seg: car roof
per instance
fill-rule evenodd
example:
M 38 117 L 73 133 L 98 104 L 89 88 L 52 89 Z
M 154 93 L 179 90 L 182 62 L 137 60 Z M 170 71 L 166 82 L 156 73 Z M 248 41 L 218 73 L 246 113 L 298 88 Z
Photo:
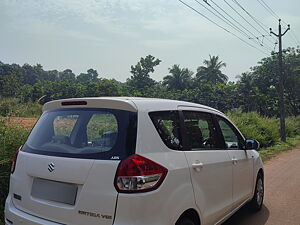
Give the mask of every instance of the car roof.
M 52 110 L 60 108 L 82 108 L 80 107 L 89 108 L 111 108 L 131 111 L 135 112 L 140 111 L 156 111 L 171 110 L 175 110 L 179 107 L 189 107 L 198 108 L 206 110 L 213 111 L 219 114 L 224 114 L 219 111 L 213 108 L 204 105 L 188 102 L 175 100 L 154 98 L 134 97 L 89 97 L 85 98 L 74 98 L 57 100 L 46 103 L 43 107 L 43 111 Z M 63 106 L 61 102 L 79 102 L 81 101 L 85 101 L 88 103 L 85 105 L 73 105 Z

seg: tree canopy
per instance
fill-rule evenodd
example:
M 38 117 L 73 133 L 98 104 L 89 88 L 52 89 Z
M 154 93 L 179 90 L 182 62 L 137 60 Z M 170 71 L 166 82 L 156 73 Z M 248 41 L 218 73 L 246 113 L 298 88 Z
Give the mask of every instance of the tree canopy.
M 134 66 L 131 66 L 131 70 L 132 76 L 128 79 L 127 80 L 127 84 L 132 87 L 138 90 L 139 91 L 143 91 L 144 88 L 149 87 L 155 84 L 155 80 L 151 79 L 149 74 L 154 72 L 154 67 L 160 64 L 161 60 L 159 59 L 155 59 L 155 57 L 151 55 L 149 55 L 144 58 L 142 57 L 138 63 Z
M 169 68 L 169 74 L 163 77 L 163 81 L 155 81 L 151 76 L 155 69 L 161 62 L 161 60 L 151 55 L 141 58 L 136 64 L 131 66 L 130 70 L 131 76 L 123 83 L 113 79 L 107 79 L 97 71 L 91 68 L 87 72 L 76 75 L 71 69 L 66 69 L 62 71 L 53 70 L 45 71 L 41 64 L 33 65 L 25 64 L 21 66 L 17 64 L 6 64 L 0 61 L 0 97 L 11 97 L 16 98 L 23 102 L 32 101 L 39 101 L 41 104 L 51 100 L 75 97 L 100 96 L 140 96 L 183 100 L 207 105 L 223 111 L 240 108 L 244 112 L 256 111 L 262 115 L 269 116 L 278 116 L 278 95 L 277 90 L 279 77 L 277 63 L 278 58 L 276 54 L 262 59 L 248 71 L 246 71 L 237 77 L 237 82 L 228 82 L 228 76 L 222 73 L 222 69 L 227 65 L 220 60 L 218 56 L 211 56 L 198 66 L 197 71 L 195 75 L 190 69 L 182 67 L 176 64 Z M 285 95 L 287 115 L 300 115 L 300 49 L 289 48 L 284 53 L 283 59 L 285 79 Z
M 220 71 L 224 67 L 226 67 L 226 63 L 223 62 L 219 60 L 219 56 L 213 56 L 209 55 L 209 59 L 203 61 L 204 66 L 201 66 L 197 68 L 196 79 L 202 82 L 210 82 L 213 84 L 220 84 L 218 83 L 226 84 L 227 80 L 228 82 L 228 77 Z
M 173 65 L 170 69 L 169 67 L 169 72 L 170 74 L 164 77 L 163 80 L 163 85 L 164 85 L 170 90 L 182 90 L 190 88 L 192 83 L 192 78 L 193 72 L 191 71 L 187 68 L 180 68 L 180 66 L 178 65 Z

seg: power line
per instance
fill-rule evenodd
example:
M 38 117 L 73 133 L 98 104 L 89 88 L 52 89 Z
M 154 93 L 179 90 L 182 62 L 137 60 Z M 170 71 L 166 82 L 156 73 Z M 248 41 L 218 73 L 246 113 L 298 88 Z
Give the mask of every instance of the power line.
M 267 30 L 262 26 L 260 21 L 258 20 L 250 13 L 236 0 L 231 0 L 238 5 L 253 21 L 259 25 L 261 29 L 262 29 L 268 34 L 269 34 L 268 30 Z
M 287 23 L 280 18 L 277 13 L 273 10 L 272 9 L 264 0 L 257 0 L 266 10 L 267 11 L 276 19 L 279 20 L 277 19 L 281 19 L 281 22 L 285 24 L 286 25 L 288 25 L 288 23 Z
M 269 32 L 264 28 L 267 27 L 266 25 L 259 20 L 254 17 L 256 16 L 254 16 L 249 12 L 245 9 L 245 7 L 240 4 L 237 0 L 231 0 L 236 4 L 249 16 L 250 16 L 251 19 L 259 25 L 261 29 L 262 29 L 267 33 Z
M 209 21 L 225 31 L 230 34 L 236 37 L 243 42 L 249 46 L 256 49 L 257 50 L 266 55 L 269 56 L 269 54 L 254 46 L 241 38 L 237 35 L 231 32 L 222 26 L 212 20 L 208 17 L 203 14 L 191 6 L 181 0 L 177 0 L 180 2 L 185 5 L 185 6 L 189 8 Z
M 298 46 L 298 42 L 299 43 L 293 34 L 293 30 L 290 30 L 292 31 L 287 34 L 289 38 L 287 41 L 288 41 L 289 45 L 290 46 L 294 46 L 294 45 Z M 286 29 L 288 28 L 288 26 L 284 26 L 281 28 Z
M 257 0 L 261 6 L 262 5 L 274 18 L 279 19 L 280 19 L 280 18 L 276 12 L 263 0 Z M 291 39 L 295 39 L 294 40 L 297 46 L 298 45 L 300 44 L 299 40 L 295 34 L 295 33 L 292 29 L 290 34 L 289 32 L 289 37 L 290 35 Z M 282 20 L 281 21 L 286 25 L 287 25 L 289 24 Z
M 249 35 L 248 35 L 242 30 L 230 21 L 227 20 L 227 18 L 223 19 L 222 17 L 224 17 L 220 12 L 213 8 L 216 13 L 215 13 L 203 4 L 197 0 L 195 0 L 197 3 L 206 9 L 215 16 L 221 20 L 234 29 L 238 32 L 244 35 L 248 38 L 249 38 Z M 256 37 L 255 40 L 253 38 L 252 40 L 257 44 L 258 44 L 263 47 L 264 47 L 263 45 L 259 43 L 259 40 L 258 43 L 255 41 L 256 40 Z M 210 6 L 210 4 L 206 2 L 209 6 Z M 218 13 L 219 15 L 215 14 Z M 219 16 L 220 14 L 221 16 L 221 17 Z M 268 50 L 270 49 L 265 49 Z
M 206 9 L 215 16 L 217 17 L 231 27 L 238 31 L 238 32 L 242 32 L 241 30 L 229 21 L 226 20 L 219 16 L 220 15 L 220 13 L 214 9 L 214 11 L 216 11 L 216 13 L 215 13 L 203 4 L 197 0 L 195 0 L 197 3 Z M 210 6 L 210 4 L 206 2 L 209 6 Z M 215 14 L 218 13 L 219 15 Z
M 294 30 L 291 30 L 291 35 L 294 39 L 297 45 L 299 46 L 299 42 L 300 43 L 298 38 L 295 33 Z
M 243 16 L 229 3 L 227 2 L 229 1 L 224 0 L 225 3 L 236 13 L 249 25 L 259 33 L 259 34 L 263 35 L 256 27 L 251 24 L 248 20 L 243 17 L 245 16 Z
M 255 38 L 259 40 L 260 40 L 261 37 L 261 44 L 264 44 L 264 41 L 266 37 L 270 36 L 272 35 L 262 35 Z M 251 37 L 250 39 L 252 39 Z M 270 48 L 272 48 L 271 46 Z M 274 43 L 273 42 L 273 44 L 274 44 Z
M 228 13 L 225 10 L 212 0 L 210 0 L 215 6 L 229 17 L 241 27 L 249 33 L 253 37 L 259 41 L 259 37 L 258 37 L 250 31 L 238 21 Z M 262 36 L 262 42 L 259 44 L 263 44 L 264 37 L 266 37 L 266 35 L 262 35 L 261 38 Z M 213 6 L 212 6 L 206 1 L 204 1 L 208 4 L 213 8 Z M 222 13 L 221 15 L 228 20 Z M 252 38 L 251 38 L 247 35 L 249 39 L 254 39 Z M 270 36 L 272 35 L 267 35 Z
M 271 7 L 269 7 L 269 5 L 263 0 L 257 0 L 267 11 L 277 19 L 281 18 L 271 9 Z
M 235 19 L 228 13 L 223 9 L 216 3 L 212 0 L 210 1 L 215 5 L 228 16 L 234 21 L 238 24 L 243 28 L 248 31 L 248 32 L 252 34 L 253 33 L 246 28 L 240 23 Z
M 221 13 L 212 6 L 206 1 L 204 0 L 205 3 L 209 6 L 224 19 L 221 19 L 225 22 L 224 20 L 225 20 L 229 23 L 237 30 L 248 38 L 249 38 L 249 35 L 242 30 L 237 26 L 229 20 Z M 195 0 L 198 4 L 200 4 L 199 1 Z M 210 11 L 209 8 L 208 10 Z M 255 38 L 255 35 L 254 36 Z

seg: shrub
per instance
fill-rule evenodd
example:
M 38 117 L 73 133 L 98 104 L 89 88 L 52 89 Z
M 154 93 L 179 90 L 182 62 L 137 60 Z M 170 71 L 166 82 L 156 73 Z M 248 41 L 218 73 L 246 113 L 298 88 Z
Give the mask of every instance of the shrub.
M 261 116 L 255 112 L 245 113 L 241 113 L 243 112 L 237 110 L 227 112 L 228 117 L 234 122 L 243 134 L 244 134 L 245 138 L 254 139 L 258 140 L 262 147 L 268 147 L 274 144 L 279 141 L 280 136 L 279 129 L 279 119 L 271 117 L 273 118 Z M 295 117 L 290 117 L 286 118 L 286 133 L 287 137 L 293 137 L 300 134 L 300 116 Z
M 39 117 L 41 113 L 41 110 L 42 106 L 36 102 L 29 102 L 31 101 L 24 103 L 20 102 L 18 99 L 14 98 L 0 98 L 0 116 L 7 116 L 26 117 Z
M 293 137 L 300 134 L 300 116 L 295 116 L 297 117 L 292 116 L 287 118 L 286 119 L 286 136 L 289 137 Z
M 0 223 L 4 222 L 4 218 L 3 213 L 5 200 L 8 193 L 9 181 L 10 171 L 12 159 L 16 151 L 25 141 L 29 132 L 29 128 L 24 128 L 21 126 L 13 125 L 15 126 L 8 125 L 8 119 L 0 119 L 0 191 Z
M 228 117 L 234 122 L 243 134 L 244 134 L 245 138 L 254 139 L 258 140 L 260 143 L 261 147 L 266 147 L 270 146 L 274 144 L 279 140 L 279 136 L 278 119 L 273 118 L 269 118 L 260 116 L 255 112 L 246 113 L 242 113 L 242 112 L 238 110 L 236 111 L 231 111 L 227 113 Z

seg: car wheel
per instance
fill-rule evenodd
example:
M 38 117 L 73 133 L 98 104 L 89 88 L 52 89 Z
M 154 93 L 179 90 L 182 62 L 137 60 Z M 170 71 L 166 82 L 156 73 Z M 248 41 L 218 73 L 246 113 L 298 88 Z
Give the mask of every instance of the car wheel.
M 196 225 L 191 219 L 187 218 L 183 218 L 179 220 L 178 220 L 175 225 Z
M 254 195 L 250 203 L 251 209 L 254 211 L 258 211 L 262 208 L 264 195 L 264 183 L 263 176 L 259 173 L 257 177 L 255 189 Z

